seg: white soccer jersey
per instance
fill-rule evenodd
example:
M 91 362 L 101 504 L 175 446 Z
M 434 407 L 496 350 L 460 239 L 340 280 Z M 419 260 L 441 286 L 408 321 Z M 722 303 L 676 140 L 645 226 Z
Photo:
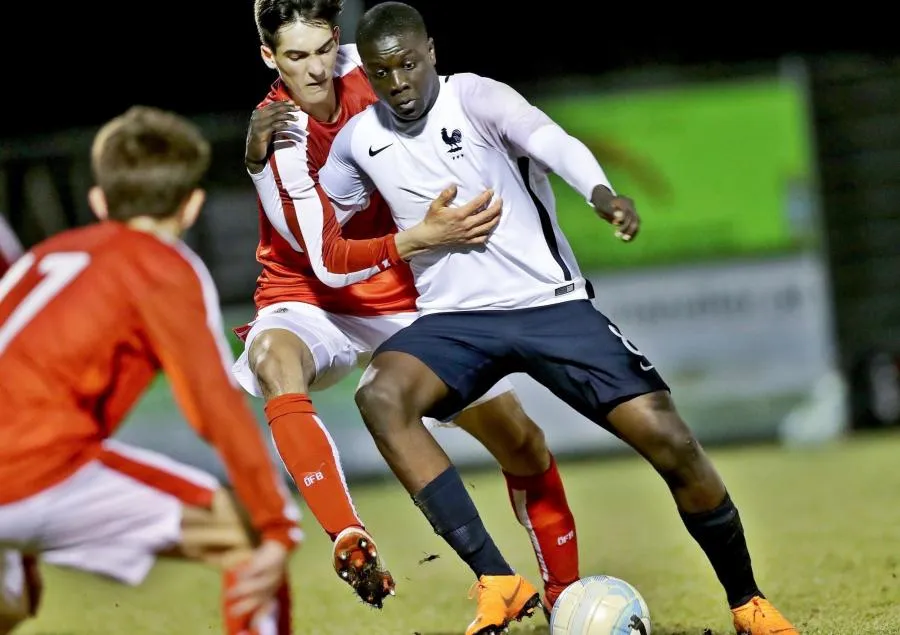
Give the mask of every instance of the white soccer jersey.
M 320 184 L 336 205 L 348 211 L 363 208 L 376 187 L 389 204 L 399 229 L 408 229 L 422 221 L 431 201 L 450 184 L 458 185 L 457 201 L 467 201 L 489 188 L 504 201 L 501 220 L 485 246 L 436 250 L 411 259 L 419 295 L 418 306 L 423 314 L 436 312 L 527 308 L 587 297 L 586 284 L 570 247 L 557 222 L 554 197 L 546 175 L 549 169 L 558 174 L 587 199 L 597 184 L 609 187 L 608 179 L 590 151 L 509 86 L 471 73 L 441 77 L 439 97 L 427 115 L 414 123 L 396 119 L 387 105 L 379 102 L 352 118 L 336 137 L 327 162 L 319 174 Z

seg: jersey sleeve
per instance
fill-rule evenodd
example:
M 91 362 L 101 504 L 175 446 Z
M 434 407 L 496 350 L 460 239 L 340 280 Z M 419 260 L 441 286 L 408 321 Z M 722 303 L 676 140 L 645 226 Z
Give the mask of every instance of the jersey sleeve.
M 327 161 L 319 173 L 319 182 L 325 194 L 342 211 L 353 213 L 368 206 L 371 196 L 375 189 L 374 183 L 359 165 L 353 154 L 352 144 L 353 134 L 361 119 L 361 114 L 353 117 L 337 134 L 331 147 Z
M 568 133 L 541 110 L 530 103 L 520 94 L 508 85 L 491 79 L 472 74 L 453 75 L 463 108 L 488 142 L 502 145 L 536 160 L 561 177 L 590 203 L 591 194 L 597 185 L 602 185 L 613 191 L 605 172 L 589 149 L 579 140 Z
M 264 539 L 276 540 L 291 548 L 299 541 L 300 531 L 296 524 L 299 516 L 269 455 L 257 422 L 243 395 L 234 384 L 230 372 L 232 356 L 225 338 L 216 289 L 209 273 L 198 257 L 185 247 L 179 247 L 180 257 L 173 255 L 171 262 L 157 263 L 165 268 L 151 288 L 142 293 L 137 301 L 147 339 L 171 385 L 174 396 L 186 419 L 199 435 L 213 446 L 221 458 L 230 481 L 250 515 L 253 524 Z
M 315 274 L 325 284 L 332 287 L 342 287 L 364 280 L 401 261 L 392 234 L 372 239 L 353 240 L 343 238 L 340 223 L 330 202 L 310 172 L 304 131 L 293 130 L 277 133 L 274 143 L 275 150 L 261 173 L 251 175 L 264 211 L 270 223 L 293 248 L 307 253 Z

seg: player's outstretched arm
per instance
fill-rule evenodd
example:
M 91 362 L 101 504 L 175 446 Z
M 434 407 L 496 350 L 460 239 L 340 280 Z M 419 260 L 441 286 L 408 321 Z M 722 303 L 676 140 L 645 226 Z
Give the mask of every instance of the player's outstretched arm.
M 288 551 L 297 544 L 300 535 L 296 524 L 299 514 L 289 498 L 269 455 L 257 422 L 243 395 L 233 383 L 230 371 L 233 359 L 224 335 L 217 293 L 210 274 L 198 257 L 184 246 L 168 262 L 158 263 L 154 283 L 137 300 L 145 335 L 170 383 L 175 398 L 186 419 L 199 435 L 213 446 L 221 458 L 229 479 L 262 539 L 281 543 Z
M 633 240 L 639 230 L 640 220 L 632 200 L 615 193 L 602 167 L 584 143 L 569 134 L 541 110 L 529 103 L 522 95 L 506 84 L 472 74 L 461 74 L 454 77 L 467 113 L 480 129 L 480 133 L 490 142 L 518 155 L 527 155 L 560 176 L 592 205 L 600 217 L 617 227 L 616 236 L 625 241 Z

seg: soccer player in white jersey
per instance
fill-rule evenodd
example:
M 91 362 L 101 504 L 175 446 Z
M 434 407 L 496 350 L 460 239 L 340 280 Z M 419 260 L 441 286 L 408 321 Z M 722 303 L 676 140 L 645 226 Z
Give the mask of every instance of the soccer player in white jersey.
M 436 251 L 411 258 L 423 316 L 379 347 L 358 388 L 357 404 L 382 454 L 437 531 L 458 552 L 470 541 L 486 540 L 472 519 L 454 513 L 470 498 L 448 460 L 421 423 L 423 416 L 443 417 L 469 403 L 506 374 L 525 371 L 581 413 L 624 440 L 648 460 L 669 486 L 684 524 L 706 554 L 724 588 L 737 633 L 756 635 L 798 632 L 763 596 L 756 583 L 740 517 L 719 474 L 674 406 L 669 389 L 652 364 L 591 302 L 591 291 L 556 220 L 552 192 L 546 173 L 553 170 L 584 197 L 600 216 L 615 225 L 620 239 L 632 240 L 640 224 L 631 199 L 617 195 L 588 149 L 507 85 L 472 74 L 438 76 L 433 43 L 418 12 L 404 3 L 386 2 L 371 8 L 360 20 L 356 39 L 363 65 L 380 102 L 354 117 L 335 138 L 327 164 L 319 173 L 320 184 L 339 208 L 363 208 L 375 188 L 387 200 L 400 231 L 420 221 L 424 206 L 449 180 L 458 184 L 462 198 L 489 188 L 503 199 L 503 217 L 486 244 L 463 252 Z
M 490 194 L 472 197 L 478 205 L 446 207 L 453 188 L 437 197 L 422 225 L 440 226 L 457 217 L 464 230 L 453 241 L 453 231 L 421 232 L 411 241 L 416 229 L 383 235 L 397 229 L 384 200 L 375 200 L 361 213 L 335 215 L 315 176 L 326 161 L 333 138 L 351 117 L 377 101 L 363 71 L 354 45 L 339 46 L 339 30 L 335 24 L 341 0 L 255 0 L 254 7 L 263 61 L 279 75 L 251 118 L 244 158 L 259 196 L 260 239 L 256 257 L 262 266 L 255 293 L 256 319 L 240 331 L 246 348 L 234 368 L 236 378 L 247 391 L 266 400 L 265 411 L 276 447 L 310 511 L 332 540 L 335 571 L 368 603 L 379 607 L 394 581 L 378 564 L 377 549 L 355 508 L 342 473 L 339 453 L 311 400 L 310 392 L 328 388 L 367 360 L 379 343 L 417 318 L 417 293 L 409 267 L 402 259 L 414 250 L 481 239 L 495 224 L 499 200 L 480 213 L 465 212 L 487 204 Z M 480 441 L 499 463 L 517 519 L 528 531 L 543 578 L 545 606 L 551 606 L 563 589 L 579 577 L 575 525 L 560 475 L 540 428 L 527 416 L 505 380 L 454 419 L 454 423 Z M 367 276 L 334 274 L 336 264 L 349 265 L 360 260 L 356 252 L 374 258 L 378 274 L 360 283 L 341 286 Z M 473 545 L 466 557 L 477 574 L 491 574 L 495 561 L 491 545 Z M 533 611 L 539 600 L 536 590 L 526 583 L 519 586 L 520 608 Z M 353 240 L 330 241 L 342 231 Z

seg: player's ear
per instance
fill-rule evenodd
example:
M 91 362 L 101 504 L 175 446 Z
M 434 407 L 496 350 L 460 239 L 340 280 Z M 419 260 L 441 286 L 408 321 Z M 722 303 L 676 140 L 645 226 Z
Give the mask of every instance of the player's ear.
M 260 48 L 261 56 L 263 61 L 268 68 L 275 70 L 277 70 L 277 66 L 275 60 L 275 54 L 269 47 L 265 45 L 261 45 Z
M 196 221 L 205 202 L 206 196 L 205 190 L 199 188 L 192 191 L 188 196 L 183 205 L 180 213 L 180 217 L 182 230 L 186 230 L 192 226 Z
M 333 27 L 333 38 L 335 42 L 335 43 L 339 44 L 340 42 L 340 27 L 336 25 L 336 26 Z
M 88 192 L 88 199 L 89 205 L 96 218 L 103 221 L 108 219 L 108 208 L 104 193 L 99 186 L 92 186 Z
M 436 57 L 434 43 L 433 38 L 429 37 L 427 43 L 427 49 L 430 63 L 433 65 L 436 65 Z

